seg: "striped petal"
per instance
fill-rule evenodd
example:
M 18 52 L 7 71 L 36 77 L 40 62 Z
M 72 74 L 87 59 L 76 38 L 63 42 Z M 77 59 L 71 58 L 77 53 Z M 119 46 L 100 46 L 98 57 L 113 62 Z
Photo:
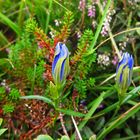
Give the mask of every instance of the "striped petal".
M 64 79 L 66 79 L 67 74 L 68 76 L 67 67 L 69 68 L 69 56 L 69 52 L 65 44 L 59 42 L 56 46 L 56 48 L 54 58 L 52 65 L 52 73 L 54 81 L 54 82 L 58 84 L 59 83 L 63 82 Z M 66 63 L 67 61 L 68 63 Z
M 132 55 L 130 55 L 130 54 L 126 52 L 127 53 L 124 53 L 121 60 L 119 61 L 116 72 L 116 83 L 118 88 L 120 88 L 117 90 L 121 91 L 126 92 L 127 88 L 130 86 L 132 77 L 132 71 L 134 63 L 134 61 Z

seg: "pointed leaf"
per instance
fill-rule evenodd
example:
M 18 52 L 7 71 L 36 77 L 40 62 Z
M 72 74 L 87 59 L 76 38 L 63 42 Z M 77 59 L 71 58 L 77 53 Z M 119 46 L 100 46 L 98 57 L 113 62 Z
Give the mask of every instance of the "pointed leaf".
M 27 96 L 23 96 L 19 98 L 24 99 L 34 99 L 41 100 L 45 102 L 54 106 L 54 102 L 50 99 L 49 98 L 38 95 L 31 95 Z
M 4 129 L 0 129 L 0 136 L 8 129 L 6 128 L 2 128 Z

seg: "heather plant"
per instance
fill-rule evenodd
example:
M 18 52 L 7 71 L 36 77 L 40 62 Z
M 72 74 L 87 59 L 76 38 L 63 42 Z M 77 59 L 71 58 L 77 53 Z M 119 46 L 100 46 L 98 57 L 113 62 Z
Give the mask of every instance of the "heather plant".
M 139 47 L 140 25 L 139 18 L 140 2 L 137 0 L 120 0 L 116 1 L 106 0 L 40 0 L 31 0 L 12 1 L 6 0 L 0 2 L 0 70 L 0 115 L 2 126 L 0 133 L 3 133 L 1 139 L 18 139 L 23 140 L 38 139 L 55 139 L 98 140 L 108 139 L 110 140 L 139 139 L 140 127 L 139 115 L 140 105 L 139 101 L 140 81 L 140 69 Z

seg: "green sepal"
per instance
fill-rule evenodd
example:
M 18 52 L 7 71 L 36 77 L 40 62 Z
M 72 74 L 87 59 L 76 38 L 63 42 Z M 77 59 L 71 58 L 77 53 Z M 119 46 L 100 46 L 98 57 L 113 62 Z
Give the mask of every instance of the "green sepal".
M 52 99 L 54 100 L 58 99 L 60 95 L 59 94 L 57 88 L 56 84 L 55 86 L 50 80 L 50 94 Z
M 124 78 L 124 73 L 126 76 L 125 71 L 124 70 L 126 69 L 123 69 L 126 64 L 125 62 L 124 64 L 122 64 L 119 68 L 117 73 L 116 74 L 116 85 L 118 92 L 118 94 L 124 94 L 126 91 L 128 87 L 127 88 L 126 83 L 127 77 L 125 76 Z M 122 82 L 120 82 L 120 79 L 122 73 Z
M 65 60 L 63 58 L 60 58 L 57 63 L 54 71 L 54 76 L 53 76 L 55 84 L 58 85 L 63 85 L 67 76 L 68 75 L 70 70 L 69 61 L 69 57 Z M 64 70 L 63 78 L 61 79 L 60 80 L 60 76 L 62 65 L 62 63 L 65 61 Z
M 56 85 L 62 84 L 60 83 L 63 82 L 64 76 L 62 80 L 60 80 L 60 75 L 62 64 L 64 60 L 64 58 L 60 58 L 57 63 L 54 71 L 54 81 Z

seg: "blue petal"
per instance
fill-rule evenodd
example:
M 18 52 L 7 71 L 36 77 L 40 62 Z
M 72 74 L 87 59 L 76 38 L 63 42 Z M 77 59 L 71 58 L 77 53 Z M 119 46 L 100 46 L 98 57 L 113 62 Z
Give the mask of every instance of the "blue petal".
M 125 55 L 127 54 L 123 53 L 122 57 L 118 64 L 116 72 L 117 73 L 120 66 L 120 65 L 125 63 L 126 61 L 126 59 Z
M 132 55 L 131 55 L 128 61 L 128 65 L 131 70 L 133 67 L 134 61 Z
M 118 72 L 119 67 L 123 64 L 124 64 L 128 63 L 130 70 L 133 66 L 133 57 L 131 56 L 130 55 L 127 51 L 126 53 L 123 53 L 122 59 L 119 61 L 116 72 Z M 129 62 L 129 61 L 130 61 L 131 62 Z M 129 64 L 130 63 L 130 66 Z
M 60 58 L 66 59 L 68 55 L 68 53 L 69 53 L 67 48 L 66 45 L 60 42 L 58 42 L 58 44 L 56 46 L 55 55 L 52 65 L 52 74 L 54 74 L 54 71 L 58 61 Z M 62 64 L 60 74 L 60 79 L 62 79 L 64 71 L 64 62 L 62 62 Z
M 59 58 L 59 55 L 60 54 L 56 55 L 53 61 L 52 66 L 52 74 L 54 74 L 54 70 Z
M 65 43 L 62 47 L 62 54 L 61 54 L 64 60 L 62 63 L 61 67 L 60 76 L 60 80 L 62 80 L 64 75 L 64 70 L 65 62 L 69 52 L 68 51 L 67 46 L 66 48 Z
M 57 43 L 55 51 L 55 55 L 52 65 L 52 74 L 54 74 L 54 70 L 58 60 L 59 60 L 60 50 L 61 52 L 60 48 L 61 50 L 60 46 L 62 45 L 59 43 Z
M 129 71 L 128 81 L 127 85 L 128 83 L 128 87 L 131 83 L 131 79 L 132 73 L 133 72 Z
M 123 74 L 124 73 L 121 73 L 119 81 L 121 83 L 122 82 Z
M 121 73 L 119 82 L 121 83 L 123 79 L 123 73 L 125 68 L 126 68 L 127 64 L 125 65 L 124 66 L 122 69 L 122 73 Z
M 62 64 L 60 74 L 60 82 L 63 78 L 64 74 L 64 67 L 66 59 L 62 62 Z
M 61 47 L 60 58 L 62 58 L 66 59 L 66 58 L 68 55 L 68 50 L 65 44 L 64 43 Z

